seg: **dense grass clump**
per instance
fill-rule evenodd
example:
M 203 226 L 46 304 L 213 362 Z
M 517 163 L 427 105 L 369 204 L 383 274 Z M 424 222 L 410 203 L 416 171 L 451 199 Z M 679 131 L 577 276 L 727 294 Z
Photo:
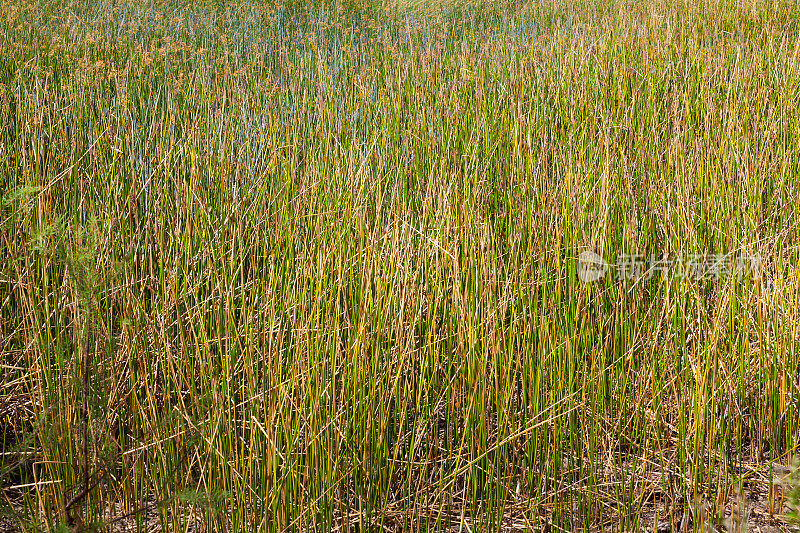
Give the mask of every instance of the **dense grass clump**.
M 22 530 L 111 526 L 240 531 L 362 531 L 637 530 L 667 522 L 677 531 L 757 520 L 778 527 L 785 517 L 778 474 L 800 445 L 800 267 L 800 6 L 791 0 L 565 0 L 561 2 L 362 2 L 208 3 L 177 0 L 0 0 L 0 439 L 0 478 L 7 521 Z M 665 259 L 673 265 L 646 276 L 620 276 L 619 264 L 594 284 L 580 281 L 578 255 L 589 250 L 616 264 L 625 253 Z M 760 258 L 759 270 L 698 275 L 677 270 L 686 257 Z

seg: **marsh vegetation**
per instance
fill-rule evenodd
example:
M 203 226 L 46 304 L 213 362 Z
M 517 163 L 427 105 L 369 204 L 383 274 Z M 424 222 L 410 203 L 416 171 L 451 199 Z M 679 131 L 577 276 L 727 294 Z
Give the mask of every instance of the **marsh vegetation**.
M 22 531 L 138 528 L 218 531 L 572 531 L 727 528 L 743 522 L 784 529 L 788 510 L 777 477 L 800 445 L 798 326 L 800 305 L 800 6 L 791 0 L 563 0 L 536 2 L 378 4 L 358 1 L 0 0 L 0 439 L 0 479 L 6 523 Z M 587 284 L 578 279 L 579 254 L 588 250 L 611 263 L 624 254 L 674 258 L 702 253 L 760 257 L 759 275 L 681 276 L 670 270 L 631 279 L 609 275 Z

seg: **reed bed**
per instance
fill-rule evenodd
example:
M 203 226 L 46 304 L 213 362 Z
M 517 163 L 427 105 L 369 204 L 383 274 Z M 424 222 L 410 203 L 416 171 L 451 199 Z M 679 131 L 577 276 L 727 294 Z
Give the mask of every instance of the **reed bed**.
M 777 476 L 800 446 L 800 315 L 800 43 L 798 3 L 788 0 L 561 0 L 542 2 L 213 2 L 166 0 L 0 0 L 0 377 L 1 480 L 7 525 L 22 531 L 557 531 L 721 530 L 742 522 L 783 529 L 787 511 Z M 625 254 L 677 258 L 701 253 L 759 257 L 760 270 L 743 275 L 689 276 L 670 269 L 631 279 L 610 274 L 591 284 L 580 281 L 578 256 L 589 249 L 612 264 Z

